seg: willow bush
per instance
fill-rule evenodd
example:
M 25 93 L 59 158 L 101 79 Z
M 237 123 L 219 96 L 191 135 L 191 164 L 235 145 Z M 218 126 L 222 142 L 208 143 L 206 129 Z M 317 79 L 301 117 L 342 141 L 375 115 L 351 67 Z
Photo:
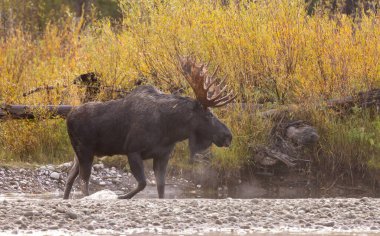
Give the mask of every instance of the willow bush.
M 179 0 L 152 0 L 142 1 L 120 0 L 119 5 L 123 15 L 121 24 L 116 29 L 110 19 L 95 20 L 83 30 L 69 18 L 58 24 L 47 24 L 42 36 L 36 40 L 21 28 L 0 42 L 0 99 L 3 104 L 78 104 L 83 91 L 72 85 L 73 79 L 80 74 L 93 71 L 101 75 L 103 85 L 118 88 L 133 89 L 137 80 L 154 85 L 167 93 L 183 87 L 187 95 L 193 95 L 182 76 L 178 66 L 178 55 L 193 55 L 203 62 L 210 62 L 210 71 L 220 66 L 219 77 L 227 76 L 227 82 L 238 95 L 237 102 L 252 104 L 262 101 L 269 101 L 262 106 L 275 109 L 278 105 L 298 104 L 305 109 L 315 109 L 316 104 L 322 104 L 328 99 L 349 96 L 358 92 L 380 87 L 380 15 L 373 12 L 367 12 L 357 19 L 337 12 L 332 18 L 331 12 L 320 8 L 309 14 L 305 2 L 300 0 L 250 1 L 241 1 L 239 5 L 232 4 L 225 6 L 216 4 L 212 1 L 200 0 L 185 1 Z M 38 123 L 7 121 L 1 122 L 0 144 L 3 148 L 0 157 L 4 160 L 14 159 L 32 161 L 42 161 L 46 156 L 50 162 L 56 156 L 58 161 L 71 158 L 72 152 L 65 133 L 59 128 L 60 135 L 55 134 L 55 126 L 64 127 L 64 122 L 57 120 Z M 348 121 L 325 112 L 316 112 L 312 122 L 325 135 L 320 145 L 324 151 L 319 158 L 335 158 L 342 162 L 356 158 L 375 163 L 380 149 L 378 138 L 374 137 L 369 141 L 361 141 L 357 148 L 361 152 L 346 152 L 341 148 L 352 142 L 354 133 L 365 128 L 361 135 L 367 138 L 378 134 L 378 122 L 370 116 L 355 116 Z M 233 106 L 215 111 L 231 128 L 235 137 L 232 147 L 228 149 L 213 149 L 216 157 L 215 164 L 223 167 L 239 167 L 249 159 L 249 146 L 266 144 L 271 122 L 260 117 L 257 113 Z M 58 85 L 55 91 L 36 93 L 26 97 L 21 96 L 23 92 L 43 85 Z M 337 134 L 343 128 L 349 135 Z M 106 92 L 99 94 L 99 99 L 104 98 Z M 34 148 L 30 149 L 30 141 Z

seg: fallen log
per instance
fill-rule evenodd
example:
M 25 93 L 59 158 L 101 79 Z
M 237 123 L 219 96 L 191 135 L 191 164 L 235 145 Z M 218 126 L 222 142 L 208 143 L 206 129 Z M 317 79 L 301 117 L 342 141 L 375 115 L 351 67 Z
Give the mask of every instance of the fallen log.
M 338 99 L 331 99 L 327 101 L 327 106 L 328 108 L 339 109 L 348 109 L 353 107 L 356 106 L 363 108 L 376 107 L 380 107 L 380 89 L 374 89 L 364 92 L 360 92 L 353 96 L 346 97 Z
M 94 72 L 90 72 L 88 73 L 82 74 L 76 77 L 73 82 L 74 85 L 79 88 L 85 88 L 85 92 L 84 97 L 81 98 L 81 102 L 84 103 L 94 101 L 96 101 L 101 91 L 103 91 L 107 94 L 104 100 L 114 99 L 116 94 L 116 98 L 120 98 L 126 96 L 129 92 L 128 90 L 121 88 L 115 88 L 115 86 L 108 86 L 102 84 L 101 76 Z M 46 85 L 34 88 L 30 90 L 23 93 L 23 97 L 26 97 L 35 93 L 39 92 L 44 91 L 48 92 L 52 90 L 67 89 L 69 85 L 62 85 L 58 84 L 56 85 Z M 140 85 L 143 81 L 139 80 L 134 85 Z
M 37 92 L 43 91 L 47 91 L 47 92 L 52 90 L 57 89 L 61 87 L 63 88 L 67 88 L 67 86 L 66 85 L 62 85 L 52 86 L 47 85 L 45 86 L 38 87 L 23 93 L 23 97 L 24 97 L 28 96 Z
M 261 149 L 253 156 L 255 163 L 257 163 L 264 166 L 271 166 L 275 165 L 278 161 L 280 161 L 287 165 L 289 167 L 293 167 L 297 164 L 295 162 L 297 159 L 279 151 L 265 147 Z
M 74 106 L 68 105 L 51 105 L 39 106 L 17 105 L 4 105 L 0 107 L 0 119 L 34 119 L 38 116 L 45 118 L 49 118 L 60 117 L 65 118 Z
M 283 117 L 272 129 L 270 135 L 270 142 L 267 146 L 257 147 L 253 151 L 253 161 L 260 166 L 267 167 L 276 165 L 278 163 L 284 163 L 288 167 L 295 167 L 299 161 L 305 162 L 309 161 L 304 159 L 304 154 L 302 150 L 307 148 L 311 148 L 318 143 L 319 139 L 320 138 L 316 129 L 312 126 L 301 120 L 293 121 L 288 121 L 286 117 Z

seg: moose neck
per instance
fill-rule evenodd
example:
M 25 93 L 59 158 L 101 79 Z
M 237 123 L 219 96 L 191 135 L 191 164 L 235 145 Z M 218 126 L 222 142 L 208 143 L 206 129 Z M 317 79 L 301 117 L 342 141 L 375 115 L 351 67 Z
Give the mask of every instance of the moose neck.
M 179 142 L 189 138 L 194 133 L 196 128 L 192 122 L 196 114 L 194 112 L 192 108 L 193 107 L 193 103 L 192 99 L 180 97 L 176 102 L 170 102 L 169 104 L 165 104 L 165 112 L 161 113 L 164 115 L 161 118 L 161 130 L 165 135 L 165 140 L 163 140 L 165 144 L 169 144 Z

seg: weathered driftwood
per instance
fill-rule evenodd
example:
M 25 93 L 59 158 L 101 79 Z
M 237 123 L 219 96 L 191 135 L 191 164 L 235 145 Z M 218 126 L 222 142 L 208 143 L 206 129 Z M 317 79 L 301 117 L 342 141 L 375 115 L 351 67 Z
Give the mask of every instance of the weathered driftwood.
M 33 119 L 39 116 L 45 118 L 62 117 L 66 117 L 73 107 L 69 105 L 55 105 L 37 106 L 15 105 L 5 105 L 0 107 L 0 119 Z
M 360 92 L 356 95 L 338 99 L 332 99 L 327 101 L 327 105 L 329 108 L 338 109 L 344 109 L 351 108 L 355 106 L 362 107 L 362 108 L 375 107 L 380 107 L 380 89 L 374 89 L 364 92 Z
M 97 100 L 100 93 L 102 91 L 106 92 L 106 96 L 104 100 L 108 100 L 116 98 L 120 98 L 125 96 L 129 93 L 126 89 L 120 88 L 116 88 L 113 86 L 102 85 L 102 80 L 100 75 L 94 72 L 87 72 L 89 73 L 82 74 L 78 76 L 73 80 L 73 84 L 77 87 L 81 88 L 85 88 L 85 93 L 80 102 L 84 103 Z M 42 86 L 35 88 L 23 93 L 24 97 L 31 95 L 35 93 L 44 91 L 48 92 L 55 89 L 64 89 L 68 87 L 67 85 L 62 85 L 58 84 L 54 86 L 50 85 Z M 143 82 L 139 80 L 134 84 L 139 85 Z
M 28 96 L 37 92 L 44 91 L 49 91 L 60 88 L 60 87 L 64 88 L 68 88 L 67 87 L 66 85 L 62 85 L 52 86 L 46 85 L 48 86 L 41 86 L 28 91 L 23 93 L 23 97 L 24 97 Z
M 315 128 L 303 121 L 293 121 L 289 120 L 289 114 L 299 112 L 299 107 L 296 105 L 292 105 L 281 109 L 273 109 L 260 112 L 260 116 L 266 119 L 271 119 L 275 124 L 271 132 L 270 143 L 267 147 L 257 148 L 254 152 L 253 160 L 254 160 L 256 164 L 266 167 L 275 165 L 280 162 L 284 163 L 289 167 L 293 167 L 297 161 L 305 161 L 303 157 L 303 149 L 311 147 L 318 142 L 319 136 Z M 373 89 L 366 92 L 361 92 L 353 96 L 339 99 L 327 100 L 327 107 L 339 111 L 348 111 L 354 107 L 368 108 L 375 107 L 379 112 L 380 108 L 380 89 Z
M 275 126 L 272 129 L 270 136 L 270 144 L 264 147 L 256 148 L 253 152 L 253 160 L 258 166 L 265 167 L 274 166 L 280 162 L 283 163 L 289 167 L 294 167 L 300 161 L 305 161 L 304 159 L 302 150 L 313 146 L 319 141 L 319 136 L 315 128 L 301 120 L 295 121 L 288 121 L 284 116 L 284 119 L 279 119 Z
M 254 158 L 255 163 L 257 163 L 264 166 L 271 166 L 277 164 L 279 160 L 280 161 L 287 165 L 289 167 L 293 167 L 297 164 L 295 162 L 296 160 L 297 159 L 286 154 L 267 147 L 264 147 L 259 149 L 253 158 Z

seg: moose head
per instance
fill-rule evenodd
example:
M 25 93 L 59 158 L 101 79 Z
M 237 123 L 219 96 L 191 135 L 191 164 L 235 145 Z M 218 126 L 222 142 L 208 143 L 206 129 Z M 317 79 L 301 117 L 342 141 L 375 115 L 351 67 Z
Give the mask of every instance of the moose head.
M 203 64 L 197 64 L 193 58 L 189 57 L 180 57 L 181 68 L 185 78 L 193 89 L 196 99 L 194 110 L 196 114 L 191 121 L 195 130 L 189 138 L 190 154 L 190 161 L 193 161 L 195 154 L 206 149 L 213 143 L 219 147 L 227 147 L 231 144 L 232 136 L 230 131 L 212 112 L 210 108 L 223 106 L 233 101 L 236 97 L 232 91 L 227 93 L 227 85 L 224 85 L 225 81 L 225 77 L 219 84 L 215 76 L 219 68 L 218 66 L 210 76 L 207 70 L 207 65 Z

